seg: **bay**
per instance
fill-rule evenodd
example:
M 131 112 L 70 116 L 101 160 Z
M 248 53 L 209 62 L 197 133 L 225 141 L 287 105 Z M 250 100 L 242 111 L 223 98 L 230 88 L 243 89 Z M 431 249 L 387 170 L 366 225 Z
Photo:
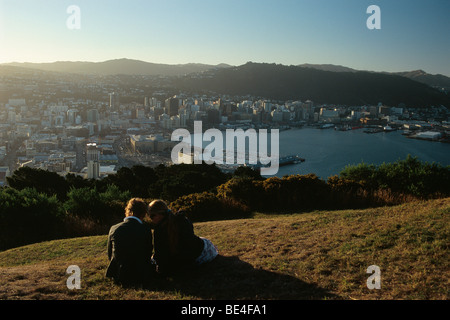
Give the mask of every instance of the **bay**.
M 280 132 L 279 144 L 281 156 L 295 154 L 305 159 L 305 162 L 280 167 L 276 176 L 281 177 L 285 175 L 313 173 L 323 179 L 337 174 L 348 165 L 363 163 L 379 165 L 385 162 L 393 162 L 405 159 L 409 154 L 416 157 L 423 162 L 438 163 L 444 166 L 450 165 L 450 144 L 438 142 L 412 139 L 402 135 L 402 131 L 384 132 L 370 134 L 364 133 L 363 129 L 344 131 L 330 129 L 300 128 Z
M 364 163 L 377 165 L 403 160 L 409 155 L 415 156 L 421 161 L 431 163 L 435 162 L 445 166 L 450 165 L 450 144 L 432 141 L 421 140 L 408 138 L 402 134 L 401 130 L 397 131 L 368 134 L 362 129 L 343 131 L 331 129 L 320 129 L 312 127 L 305 127 L 301 128 L 294 128 L 279 132 L 279 156 L 297 155 L 306 160 L 300 163 L 281 166 L 275 176 L 280 177 L 297 174 L 308 174 L 312 173 L 325 180 L 329 177 L 340 173 L 346 166 Z M 269 155 L 272 148 L 270 144 L 271 139 L 268 134 L 268 145 Z M 201 141 L 204 148 L 209 145 L 211 141 Z M 226 145 L 225 132 L 222 132 L 224 149 Z M 248 141 L 246 141 L 246 154 L 249 149 Z M 192 142 L 197 134 L 191 134 Z

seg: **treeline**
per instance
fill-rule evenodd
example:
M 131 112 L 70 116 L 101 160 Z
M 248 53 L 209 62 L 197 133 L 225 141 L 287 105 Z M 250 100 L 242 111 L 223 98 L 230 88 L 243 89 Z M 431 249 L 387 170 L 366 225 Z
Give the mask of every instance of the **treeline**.
M 149 200 L 159 198 L 165 199 L 169 203 L 184 195 L 197 192 L 212 191 L 219 185 L 227 181 L 231 176 L 225 174 L 214 165 L 184 165 L 168 166 L 160 165 L 155 168 L 140 166 L 129 168 L 124 167 L 118 170 L 116 174 L 107 177 L 101 180 L 87 179 L 71 174 L 63 177 L 54 172 L 26 167 L 19 168 L 7 180 L 9 186 L 0 189 L 0 250 L 35 242 L 58 238 L 93 235 L 106 233 L 111 225 L 116 223 L 123 219 L 126 202 L 133 197 L 140 197 Z
M 140 197 L 150 201 L 157 198 L 165 199 L 173 210 L 184 210 L 192 221 L 216 220 L 249 217 L 254 211 L 271 213 L 352 208 L 362 208 L 397 204 L 415 199 L 446 197 L 450 196 L 450 167 L 421 162 L 416 158 L 409 156 L 405 160 L 379 165 L 361 164 L 344 168 L 339 174 L 324 180 L 313 174 L 265 178 L 249 167 L 240 167 L 232 174 L 225 174 L 213 164 L 158 166 L 154 168 L 139 166 L 119 169 L 117 173 L 100 180 L 89 180 L 70 174 L 64 177 L 52 172 L 24 167 L 17 170 L 7 179 L 9 187 L 0 188 L 0 250 L 35 242 L 58 238 L 102 234 L 106 233 L 110 226 L 123 218 L 125 204 L 131 197 Z

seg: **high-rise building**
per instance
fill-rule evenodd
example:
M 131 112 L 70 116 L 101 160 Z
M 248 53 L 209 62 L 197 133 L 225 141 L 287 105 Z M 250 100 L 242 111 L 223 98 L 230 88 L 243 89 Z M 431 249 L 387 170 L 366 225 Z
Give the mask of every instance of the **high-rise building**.
M 220 117 L 220 113 L 218 110 L 214 109 L 210 109 L 208 110 L 207 111 L 207 118 L 209 123 L 212 124 L 219 124 L 221 121 Z
M 141 119 L 145 118 L 145 110 L 142 108 L 135 108 L 137 109 L 133 110 L 133 117 L 136 119 Z
M 87 120 L 88 122 L 92 122 L 94 123 L 98 121 L 99 119 L 99 113 L 97 109 L 89 109 L 87 112 Z
M 90 179 L 98 179 L 100 175 L 100 167 L 99 163 L 100 157 L 100 151 L 95 143 L 89 143 L 91 144 L 87 144 L 87 154 L 86 152 L 87 160 L 87 178 Z
M 75 124 L 77 115 L 78 115 L 78 110 L 76 109 L 71 109 L 67 111 L 67 121 L 71 124 Z
M 8 122 L 11 123 L 15 123 L 16 121 L 16 112 L 14 111 L 9 111 L 8 114 Z
M 169 115 L 170 116 L 174 116 L 178 115 L 178 110 L 180 106 L 180 99 L 175 96 L 174 97 L 166 99 L 165 102 L 165 113 Z
M 111 110 L 117 111 L 119 108 L 120 103 L 119 100 L 119 95 L 117 93 L 113 92 L 109 94 L 110 98 L 110 102 L 109 106 Z

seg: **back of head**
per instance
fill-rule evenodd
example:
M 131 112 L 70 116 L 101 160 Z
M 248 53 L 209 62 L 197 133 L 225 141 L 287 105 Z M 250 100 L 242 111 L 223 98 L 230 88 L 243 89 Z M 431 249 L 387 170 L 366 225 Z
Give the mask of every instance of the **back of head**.
M 146 215 L 148 210 L 148 206 L 146 202 L 143 199 L 139 198 L 131 198 L 133 199 L 129 200 L 127 205 L 125 209 L 125 214 L 127 217 L 132 216 L 134 216 L 142 220 L 145 216 Z
M 158 199 L 151 202 L 148 207 L 149 212 L 156 214 L 162 215 L 166 215 L 169 211 L 169 209 L 165 201 L 161 200 Z

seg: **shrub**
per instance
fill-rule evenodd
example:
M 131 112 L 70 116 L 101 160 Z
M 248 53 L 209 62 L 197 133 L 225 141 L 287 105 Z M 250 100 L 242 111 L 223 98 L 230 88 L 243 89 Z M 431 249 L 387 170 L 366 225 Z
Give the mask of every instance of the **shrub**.
M 240 166 L 233 172 L 232 176 L 235 177 L 245 177 L 252 178 L 256 180 L 264 180 L 264 179 L 261 175 L 259 170 L 258 169 L 254 169 L 248 166 Z
M 222 185 L 217 188 L 219 198 L 233 200 L 244 204 L 248 206 L 253 210 L 267 211 L 274 210 L 305 210 L 314 208 L 323 207 L 328 201 L 328 188 L 326 183 L 313 174 L 307 175 L 296 175 L 286 176 L 282 178 L 274 177 L 268 178 L 264 180 L 257 180 L 247 177 L 234 177 Z
M 30 188 L 35 188 L 39 193 L 44 193 L 50 196 L 56 195 L 59 200 L 66 200 L 66 194 L 69 189 L 69 183 L 62 177 L 56 173 L 45 170 L 26 167 L 22 167 L 16 170 L 15 170 L 12 176 L 7 178 L 8 185 L 12 188 L 19 190 Z
M 174 211 L 184 211 L 187 217 L 194 222 L 201 221 L 218 220 L 234 218 L 240 217 L 238 218 L 249 217 L 250 211 L 248 207 L 234 200 L 220 199 L 213 193 L 207 192 L 196 193 L 180 197 L 180 198 L 170 203 L 170 208 Z
M 265 196 L 263 186 L 263 182 L 259 180 L 255 180 L 249 177 L 234 177 L 225 183 L 217 187 L 217 196 L 221 199 L 238 202 L 249 207 L 254 210 L 264 206 L 265 202 L 264 198 Z
M 336 175 L 328 178 L 327 183 L 330 189 L 330 194 L 329 201 L 331 206 L 337 208 L 356 208 L 363 207 L 367 205 L 367 194 L 370 192 L 366 186 L 364 181 L 356 181 L 343 178 Z
M 347 166 L 339 173 L 339 177 L 348 184 L 351 181 L 362 184 L 364 185 L 366 189 L 370 189 L 374 190 L 379 188 L 379 179 L 376 165 L 371 165 L 364 163 L 359 163 L 361 164 Z
M 88 187 L 76 189 L 71 189 L 68 194 L 68 200 L 64 203 L 64 207 L 68 214 L 82 218 L 88 218 L 100 223 L 108 223 L 115 220 L 119 217 L 123 216 L 126 203 L 131 197 L 130 192 L 126 191 L 124 192 L 114 185 L 109 185 L 104 193 L 98 193 L 96 188 L 90 188 Z
M 329 195 L 329 189 L 325 181 L 322 180 L 314 174 L 308 174 L 306 175 L 295 175 L 285 176 L 281 179 L 271 181 L 272 178 L 265 180 L 263 184 L 265 189 L 273 189 L 273 184 L 279 184 L 279 186 L 275 188 L 278 194 L 272 194 L 274 190 L 265 195 L 269 199 L 275 199 L 278 201 L 274 202 L 275 208 L 281 208 L 289 210 L 307 210 L 324 208 L 327 206 Z
M 340 172 L 340 177 L 346 180 L 363 183 L 366 190 L 374 192 L 377 190 L 389 190 L 394 194 L 403 194 L 413 196 L 419 198 L 429 198 L 438 196 L 445 197 L 450 196 L 450 166 L 445 167 L 441 165 L 433 163 L 421 162 L 418 158 L 408 155 L 406 159 L 391 163 L 384 163 L 378 167 L 373 165 L 361 164 L 354 166 L 348 166 Z
M 169 201 L 173 201 L 184 195 L 188 195 L 193 193 L 210 192 L 214 191 L 216 187 L 225 182 L 227 177 L 215 164 L 209 165 L 205 163 L 200 164 L 183 164 L 167 166 L 160 165 L 154 169 L 158 178 L 156 182 L 150 186 L 148 190 L 150 197 L 165 199 Z
M 398 161 L 393 163 L 383 164 L 378 168 L 379 174 L 382 179 L 380 183 L 381 187 L 387 187 L 394 192 L 406 193 L 418 197 L 427 198 L 432 197 L 438 193 L 447 196 L 450 194 L 450 166 L 444 167 L 440 165 L 420 161 L 415 157 L 408 156 L 405 160 Z
M 62 227 L 64 219 L 64 213 L 56 196 L 49 196 L 43 193 L 39 193 L 36 189 L 26 188 L 19 191 L 12 188 L 2 188 L 0 192 L 0 249 L 2 250 L 13 247 L 57 238 L 62 236 Z

